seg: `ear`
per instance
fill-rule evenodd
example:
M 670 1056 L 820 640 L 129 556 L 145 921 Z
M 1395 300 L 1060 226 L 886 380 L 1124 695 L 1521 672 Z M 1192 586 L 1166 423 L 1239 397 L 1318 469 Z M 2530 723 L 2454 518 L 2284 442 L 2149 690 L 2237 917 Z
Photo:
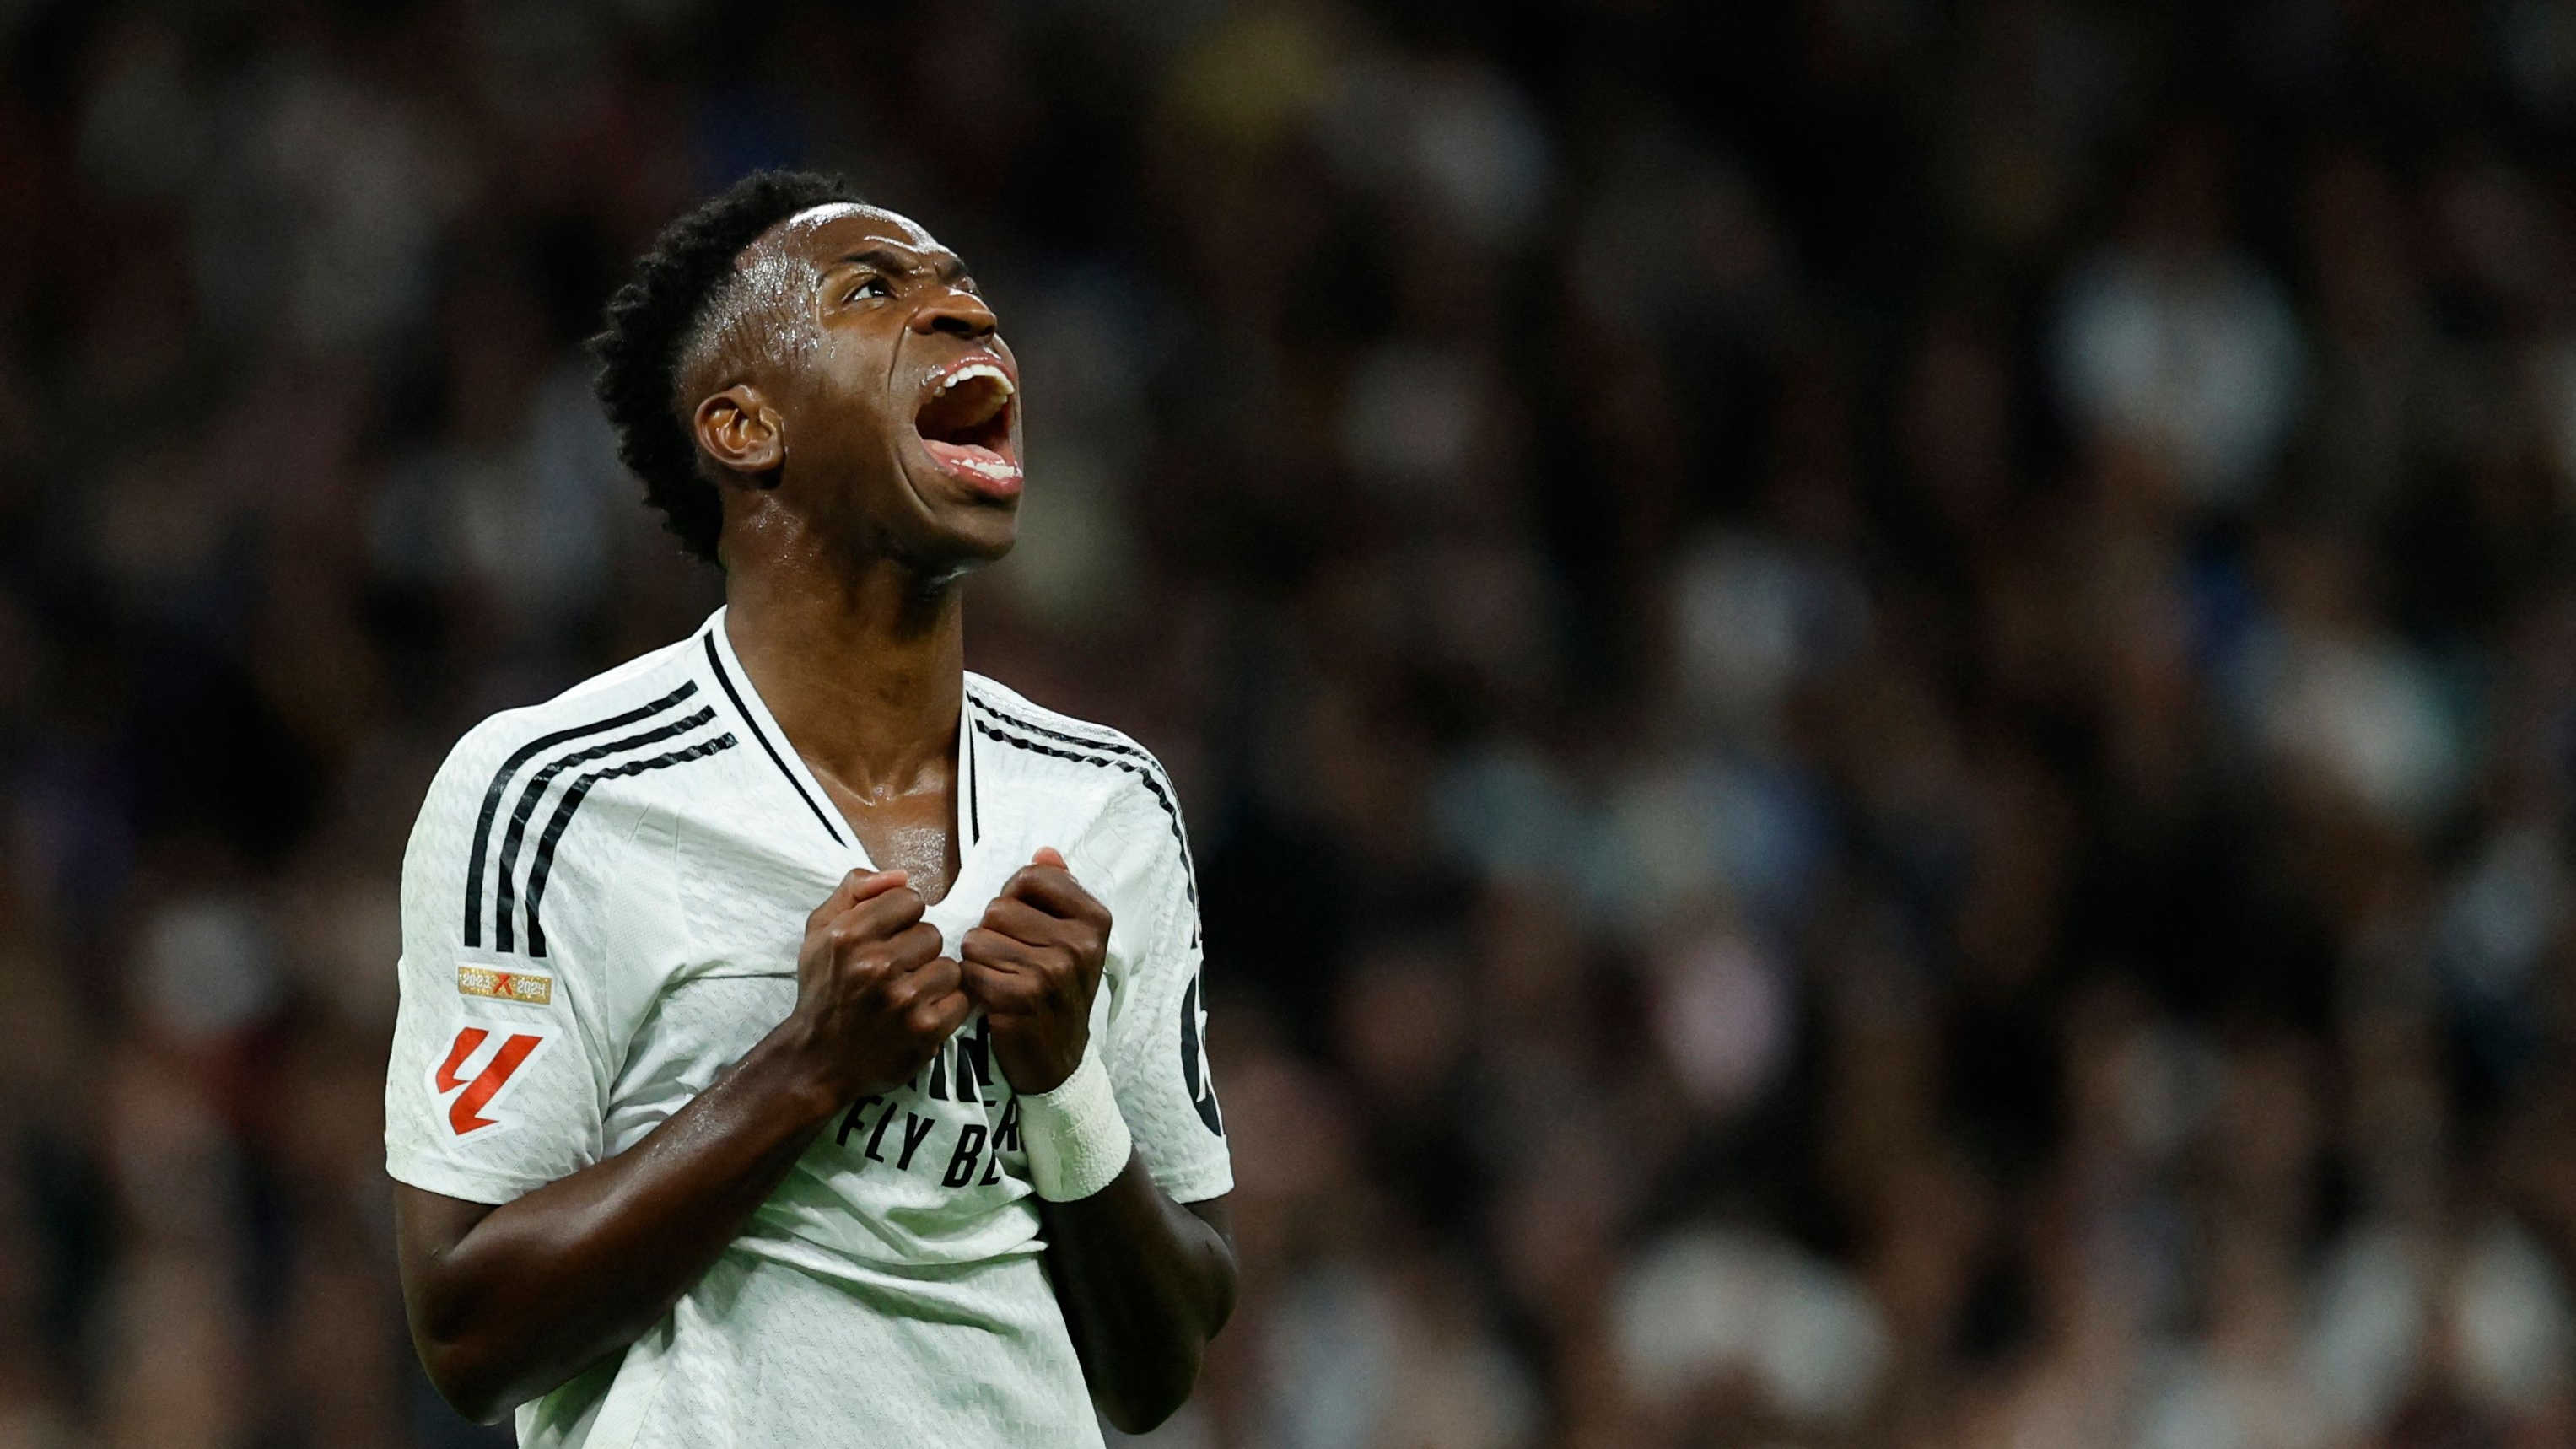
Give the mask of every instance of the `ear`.
M 692 425 L 697 445 L 738 482 L 751 487 L 770 487 L 785 457 L 783 421 L 754 385 L 738 384 L 704 398 L 693 412 Z

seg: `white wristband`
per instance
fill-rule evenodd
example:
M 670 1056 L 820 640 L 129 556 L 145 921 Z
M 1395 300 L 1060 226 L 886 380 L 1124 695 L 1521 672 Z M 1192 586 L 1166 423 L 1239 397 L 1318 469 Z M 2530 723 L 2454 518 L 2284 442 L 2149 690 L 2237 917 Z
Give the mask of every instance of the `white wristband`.
M 1115 1099 L 1111 1081 L 1097 1054 L 1088 1048 L 1074 1072 L 1050 1092 L 1019 1096 L 1021 1127 L 1031 1181 L 1039 1198 L 1062 1203 L 1087 1197 L 1105 1187 L 1123 1171 L 1132 1152 L 1132 1138 Z

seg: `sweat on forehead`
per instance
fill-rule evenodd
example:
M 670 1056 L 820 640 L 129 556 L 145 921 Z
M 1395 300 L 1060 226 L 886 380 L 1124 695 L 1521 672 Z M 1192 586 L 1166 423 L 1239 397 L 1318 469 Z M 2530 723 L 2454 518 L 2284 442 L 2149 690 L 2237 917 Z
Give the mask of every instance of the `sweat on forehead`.
M 819 340 L 810 308 L 800 304 L 815 275 L 813 264 L 780 240 L 805 218 L 836 207 L 816 207 L 775 225 L 736 256 L 732 275 L 708 295 L 674 373 L 684 392 L 699 395 L 729 382 L 761 360 L 796 361 L 810 352 Z M 694 405 L 694 395 L 676 400 L 684 408 Z
M 935 249 L 939 244 L 920 224 L 899 213 L 857 202 L 826 202 L 797 213 L 780 222 L 763 240 L 769 241 L 807 235 L 826 225 L 847 219 L 873 222 L 893 239 L 917 250 Z
M 828 259 L 813 254 L 810 241 L 822 228 L 849 222 L 874 235 L 926 253 L 940 246 L 923 227 L 904 215 L 861 203 L 838 201 L 811 206 L 773 225 L 736 256 L 732 277 L 709 296 L 675 374 L 684 396 L 674 400 L 683 410 L 693 406 L 696 398 L 741 376 L 760 362 L 800 363 L 819 346 L 820 334 L 808 292 Z
M 838 221 L 857 221 L 872 233 L 924 252 L 938 249 L 938 242 L 910 216 L 857 201 L 828 201 L 778 221 L 734 258 L 734 275 L 709 296 L 676 370 L 681 390 L 700 396 L 767 359 L 799 364 L 823 340 L 805 294 L 825 263 L 806 248 L 815 232 Z M 682 396 L 679 407 L 693 407 L 697 396 Z

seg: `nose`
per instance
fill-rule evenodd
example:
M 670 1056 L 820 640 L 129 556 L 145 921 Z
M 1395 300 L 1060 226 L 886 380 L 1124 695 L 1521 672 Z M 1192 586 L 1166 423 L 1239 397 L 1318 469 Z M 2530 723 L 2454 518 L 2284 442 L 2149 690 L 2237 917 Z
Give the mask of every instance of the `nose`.
M 989 338 L 997 329 L 999 320 L 980 296 L 958 287 L 941 287 L 915 311 L 911 319 L 912 330 L 925 334 L 943 333 L 975 339 Z

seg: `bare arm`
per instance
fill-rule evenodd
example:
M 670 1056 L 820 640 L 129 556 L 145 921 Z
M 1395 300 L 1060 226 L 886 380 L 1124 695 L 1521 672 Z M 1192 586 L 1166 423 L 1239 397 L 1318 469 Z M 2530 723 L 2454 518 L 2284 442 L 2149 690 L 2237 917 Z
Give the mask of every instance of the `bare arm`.
M 1206 1346 L 1230 1316 L 1236 1297 L 1237 1271 L 1225 1198 L 1178 1205 L 1153 1183 L 1140 1158 L 1132 1158 L 1124 1172 L 1105 1189 L 1077 1201 L 1043 1204 L 1050 1268 L 1094 1401 L 1121 1432 L 1141 1434 L 1167 1419 L 1187 1399 L 1195 1384 Z
M 496 1208 L 397 1184 L 398 1259 L 413 1337 L 432 1382 L 462 1414 L 488 1423 L 636 1340 L 695 1283 L 823 1126 L 846 1102 L 909 1079 L 967 1015 L 955 962 L 937 956 L 939 938 L 901 872 L 849 876 L 808 920 L 795 1011 L 718 1080 L 631 1149 Z
M 396 1184 L 398 1255 L 413 1337 L 431 1379 L 462 1414 L 488 1423 L 632 1342 L 660 1318 L 713 1261 L 835 1110 L 814 1073 L 781 1039 L 784 1027 L 632 1149 L 496 1208 Z

